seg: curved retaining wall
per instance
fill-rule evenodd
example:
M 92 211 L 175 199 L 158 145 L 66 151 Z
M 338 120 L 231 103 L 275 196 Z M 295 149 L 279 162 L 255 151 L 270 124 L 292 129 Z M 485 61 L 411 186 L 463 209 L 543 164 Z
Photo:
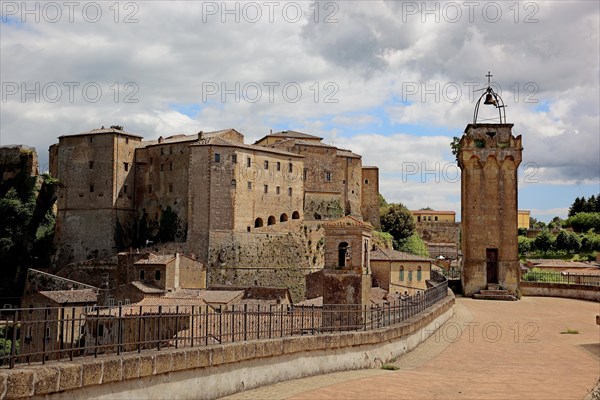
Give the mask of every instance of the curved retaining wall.
M 520 281 L 520 290 L 522 295 L 527 296 L 536 296 L 561 297 L 596 301 L 600 302 L 600 286 L 596 286 L 572 284 L 551 283 L 539 282 L 534 282 Z
M 157 399 L 212 399 L 249 389 L 278 382 L 337 371 L 376 367 L 411 350 L 434 333 L 437 328 L 452 316 L 455 299 L 450 290 L 446 298 L 422 313 L 395 326 L 371 331 L 292 337 L 177 350 L 152 351 L 71 362 L 52 363 L 44 366 L 30 366 L 0 371 L 0 398 L 17 398 L 28 397 L 52 399 L 94 398 L 99 399 L 129 399 L 134 398 Z

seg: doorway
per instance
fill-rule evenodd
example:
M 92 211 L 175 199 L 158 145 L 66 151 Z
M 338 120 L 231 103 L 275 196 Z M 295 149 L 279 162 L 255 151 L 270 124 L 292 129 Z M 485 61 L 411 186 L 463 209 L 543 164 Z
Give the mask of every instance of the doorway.
M 486 261 L 487 279 L 487 283 L 498 283 L 498 249 L 486 249 Z

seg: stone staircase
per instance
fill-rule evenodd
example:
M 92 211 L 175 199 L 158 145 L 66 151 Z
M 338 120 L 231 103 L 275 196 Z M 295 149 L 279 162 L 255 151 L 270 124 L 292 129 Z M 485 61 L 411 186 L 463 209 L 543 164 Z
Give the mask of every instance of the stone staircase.
M 494 300 L 515 301 L 518 299 L 512 295 L 511 295 L 509 291 L 504 289 L 500 289 L 500 285 L 496 284 L 487 284 L 487 290 L 480 290 L 480 292 L 473 295 L 473 298 L 477 299 L 488 300 Z

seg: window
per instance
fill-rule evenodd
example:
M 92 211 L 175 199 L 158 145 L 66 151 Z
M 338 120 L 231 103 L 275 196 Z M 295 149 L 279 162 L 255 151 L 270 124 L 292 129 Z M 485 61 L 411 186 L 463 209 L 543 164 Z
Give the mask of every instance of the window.
M 169 149 L 169 154 L 172 154 L 173 152 L 172 146 L 170 146 Z
M 150 157 L 150 159 L 149 163 L 152 164 L 153 162 L 153 157 Z
M 268 185 L 265 184 L 264 187 L 264 192 L 265 194 L 268 193 Z
M 45 337 L 46 339 L 50 339 L 51 337 L 50 332 L 51 334 L 51 330 L 49 326 L 46 327 L 46 332 Z
M 418 266 L 417 271 L 417 281 L 421 281 L 422 277 L 422 273 L 421 266 Z
M 307 179 L 307 171 L 308 171 L 305 167 L 303 170 L 303 180 L 306 181 Z
M 89 137 L 89 143 L 93 143 L 93 137 Z
M 341 242 L 338 246 L 338 267 L 342 268 L 346 266 L 346 259 L 349 254 L 349 246 L 347 242 Z
M 274 225 L 276 222 L 276 218 L 273 216 L 269 216 L 268 219 L 268 225 Z
M 261 218 L 257 218 L 255 221 L 255 225 L 254 223 L 255 228 L 260 227 L 264 226 L 263 225 L 263 220 Z
M 158 281 L 161 279 L 161 272 L 160 270 L 156 270 L 155 273 L 155 280 Z
M 231 159 L 232 163 L 237 163 L 237 154 L 232 154 Z
M 346 180 L 345 179 L 341 182 L 344 184 L 346 184 Z
M 431 216 L 428 216 L 428 221 L 431 221 Z
M 236 184 L 236 180 L 234 179 L 232 179 L 231 182 L 231 186 L 235 188 L 237 183 Z
M 364 182 L 365 184 L 369 184 L 369 183 L 368 179 L 365 179 Z
M 145 271 L 143 270 L 141 270 L 139 274 L 139 278 L 142 282 L 145 278 Z
M 93 169 L 94 167 L 94 161 L 89 161 L 89 169 Z
M 129 138 L 125 138 L 125 143 L 128 144 L 129 144 Z
M 164 170 L 164 164 L 161 163 L 160 166 L 160 171 L 163 172 Z
M 127 171 L 129 170 L 129 164 L 128 162 L 124 162 L 124 170 Z
M 123 193 L 124 193 L 126 194 L 128 189 L 128 185 L 126 183 L 123 187 Z
M 404 267 L 402 266 L 400 266 L 399 275 L 399 279 L 400 281 L 404 281 Z
M 214 158 L 215 163 L 219 163 L 221 159 L 221 155 L 219 153 L 215 153 Z
M 160 150 L 160 154 L 161 156 L 164 155 L 164 148 L 161 148 Z
M 267 170 L 269 169 L 269 162 L 270 161 L 266 160 L 264 162 L 264 169 Z
M 248 190 L 252 190 L 252 182 L 247 182 L 247 188 Z
M 288 166 L 288 172 L 291 173 L 293 172 L 293 164 L 290 162 Z
M 168 189 L 169 193 L 172 193 L 173 191 L 173 184 L 171 183 L 168 184 Z
M 280 187 L 278 186 L 276 186 L 276 194 L 279 195 L 280 193 Z
M 434 221 L 438 221 L 438 216 L 435 216 L 434 219 Z
M 417 216 L 417 222 L 420 222 L 421 221 L 421 217 L 419 216 Z
M 89 187 L 90 194 L 91 193 L 95 192 L 94 191 L 94 186 L 92 183 Z
M 288 189 L 288 196 L 292 196 L 292 189 L 290 186 Z
M 152 185 L 148 185 L 148 193 L 151 194 L 153 193 L 153 189 Z
M 247 167 L 251 167 L 251 158 L 249 157 L 247 157 L 247 161 L 246 163 Z
M 276 171 L 280 171 L 281 169 L 281 164 L 282 163 L 278 162 L 276 164 Z
M 412 281 L 412 270 L 408 271 L 408 280 L 411 281 Z
M 172 171 L 173 169 L 173 162 L 170 162 L 169 166 L 169 170 Z
M 331 176 L 332 176 L 331 172 L 325 172 L 325 181 L 327 182 L 331 182 Z
M 280 222 L 284 222 L 288 221 L 288 217 L 287 214 L 283 213 L 285 214 L 281 214 L 280 218 Z

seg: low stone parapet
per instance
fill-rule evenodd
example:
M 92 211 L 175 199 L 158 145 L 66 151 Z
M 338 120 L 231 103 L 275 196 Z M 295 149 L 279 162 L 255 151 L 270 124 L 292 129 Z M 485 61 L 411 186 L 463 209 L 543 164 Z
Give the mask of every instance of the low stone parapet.
M 428 337 L 444 322 L 451 317 L 454 296 L 450 290 L 447 297 L 420 314 L 394 326 L 370 331 L 351 332 L 279 338 L 184 349 L 146 350 L 136 353 L 85 359 L 75 362 L 50 362 L 45 365 L 19 366 L 13 369 L 0 370 L 0 399 L 29 397 L 55 399 L 92 398 L 118 399 L 141 398 L 176 398 L 213 399 L 243 390 L 287 380 L 336 371 L 356 369 L 378 366 L 411 350 Z
M 600 302 L 600 286 L 572 284 L 538 282 L 520 281 L 520 290 L 522 295 L 527 296 L 536 296 L 559 297 L 596 301 Z

